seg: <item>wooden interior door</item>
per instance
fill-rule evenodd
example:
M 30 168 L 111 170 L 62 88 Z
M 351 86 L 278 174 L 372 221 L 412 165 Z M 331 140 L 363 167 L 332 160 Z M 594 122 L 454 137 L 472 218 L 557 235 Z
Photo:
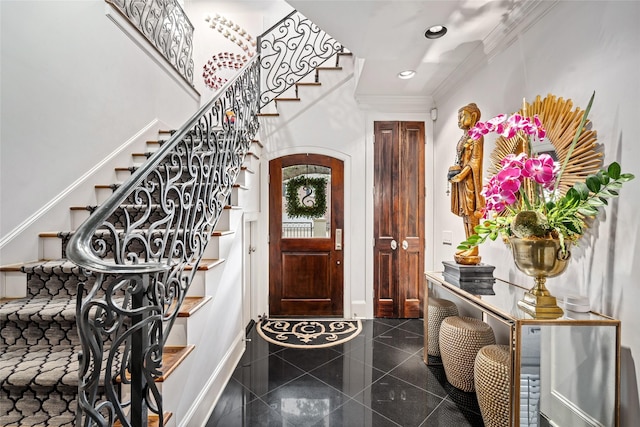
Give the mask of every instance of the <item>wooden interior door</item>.
M 343 220 L 343 188 L 344 174 L 342 161 L 326 156 L 310 154 L 298 154 L 275 159 L 270 162 L 269 207 L 269 249 L 270 253 L 269 294 L 269 313 L 270 317 L 299 316 L 320 316 L 343 317 L 343 243 L 344 239 Z M 325 215 L 297 215 L 307 207 L 314 208 L 321 198 L 318 178 L 326 180 L 325 190 L 326 210 Z M 291 204 L 297 208 L 293 213 L 287 208 L 289 199 L 285 195 L 290 185 L 295 189 L 297 200 Z
M 421 293 L 424 270 L 424 207 L 425 191 L 424 168 L 424 146 L 425 142 L 423 122 L 375 122 L 374 163 L 374 311 L 375 317 L 403 318 L 414 318 L 421 317 L 422 297 Z

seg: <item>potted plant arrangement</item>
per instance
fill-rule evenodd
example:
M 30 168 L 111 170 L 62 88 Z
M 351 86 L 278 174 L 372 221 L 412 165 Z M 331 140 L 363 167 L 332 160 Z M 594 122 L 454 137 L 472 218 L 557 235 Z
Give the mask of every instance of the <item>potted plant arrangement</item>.
M 586 220 L 597 215 L 600 208 L 608 204 L 607 199 L 619 197 L 619 191 L 624 183 L 633 179 L 634 175 L 622 172 L 619 164 L 614 162 L 586 178 L 585 182 L 577 182 L 564 194 L 560 194 L 559 183 L 582 132 L 594 99 L 595 92 L 591 97 L 563 164 L 559 165 L 548 153 L 536 154 L 535 144 L 545 137 L 546 131 L 538 116 L 529 118 L 517 113 L 509 116 L 502 114 L 485 122 L 478 122 L 469 132 L 470 137 L 476 139 L 489 133 L 497 133 L 506 138 L 521 137 L 524 149 L 522 153 L 506 155 L 500 162 L 501 169 L 487 181 L 481 192 L 486 201 L 483 219 L 475 229 L 475 234 L 459 244 L 458 249 L 467 250 L 484 242 L 488 239 L 495 240 L 500 236 L 510 244 L 516 266 L 527 275 L 534 277 L 535 284 L 518 304 L 522 310 L 538 318 L 558 318 L 564 313 L 545 286 L 546 278 L 557 276 L 564 271 L 570 258 L 570 246 L 580 239 L 587 224 Z

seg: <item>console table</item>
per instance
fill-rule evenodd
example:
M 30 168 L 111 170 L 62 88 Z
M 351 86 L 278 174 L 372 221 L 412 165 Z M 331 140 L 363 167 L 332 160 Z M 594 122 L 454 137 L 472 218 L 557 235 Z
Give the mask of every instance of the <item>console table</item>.
M 512 426 L 541 426 L 550 425 L 579 427 L 584 426 L 619 426 L 620 378 L 620 321 L 594 312 L 579 313 L 566 310 L 563 317 L 551 320 L 536 319 L 518 308 L 517 303 L 528 289 L 499 279 L 492 285 L 482 287 L 452 284 L 446 280 L 441 272 L 429 272 L 425 274 L 424 311 L 425 326 L 424 331 L 424 361 L 428 364 L 441 363 L 439 358 L 427 355 L 428 327 L 428 300 L 430 296 L 447 299 L 455 302 L 461 315 L 482 319 L 492 326 L 498 344 L 510 345 L 511 365 L 510 417 Z

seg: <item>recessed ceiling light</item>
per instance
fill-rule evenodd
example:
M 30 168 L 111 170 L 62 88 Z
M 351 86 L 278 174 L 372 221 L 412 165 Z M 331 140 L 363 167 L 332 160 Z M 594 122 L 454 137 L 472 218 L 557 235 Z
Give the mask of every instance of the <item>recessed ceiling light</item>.
M 401 79 L 410 79 L 414 77 L 416 73 L 415 71 L 411 70 L 406 70 L 399 73 L 398 76 Z
M 447 28 L 443 26 L 439 25 L 438 25 L 428 28 L 425 32 L 425 37 L 429 39 L 435 39 L 439 38 L 443 36 L 447 33 Z

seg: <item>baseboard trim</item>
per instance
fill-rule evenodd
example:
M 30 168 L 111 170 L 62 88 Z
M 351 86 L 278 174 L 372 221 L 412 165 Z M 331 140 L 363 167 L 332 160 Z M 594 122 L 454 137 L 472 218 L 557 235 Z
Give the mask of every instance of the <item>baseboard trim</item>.
M 351 301 L 351 313 L 352 313 L 351 317 L 355 319 L 364 319 L 373 317 L 367 314 L 367 305 L 366 301 L 362 300 Z
M 193 404 L 182 420 L 176 420 L 176 424 L 180 427 L 200 426 L 204 426 L 211 415 L 216 404 L 233 373 L 245 350 L 244 331 L 241 331 L 237 336 L 234 343 L 224 357 L 222 361 L 201 392 L 195 400 Z

